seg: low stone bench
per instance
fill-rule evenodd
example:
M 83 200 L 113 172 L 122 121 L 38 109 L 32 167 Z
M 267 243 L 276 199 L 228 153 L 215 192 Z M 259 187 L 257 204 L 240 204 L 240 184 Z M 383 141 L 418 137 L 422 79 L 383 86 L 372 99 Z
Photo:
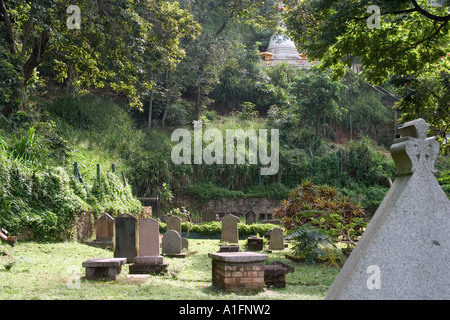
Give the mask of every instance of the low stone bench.
M 99 279 L 116 280 L 116 275 L 120 273 L 122 269 L 122 265 L 127 262 L 127 258 L 94 258 L 83 262 L 82 266 L 86 268 L 86 274 L 85 278 L 89 280 L 95 279 Z
M 238 292 L 263 290 L 264 286 L 264 261 L 268 259 L 268 255 L 251 252 L 220 252 L 218 253 L 209 253 L 208 255 L 212 260 L 212 281 L 213 285 L 228 292 L 234 291 Z

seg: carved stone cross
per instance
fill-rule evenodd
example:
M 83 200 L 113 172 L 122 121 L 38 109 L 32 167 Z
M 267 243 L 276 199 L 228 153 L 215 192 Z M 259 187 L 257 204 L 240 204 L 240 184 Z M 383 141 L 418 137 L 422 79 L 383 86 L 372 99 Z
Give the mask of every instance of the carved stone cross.
M 399 129 L 401 138 L 395 140 L 393 145 L 391 147 L 391 154 L 396 166 L 396 176 L 410 175 L 416 172 L 423 174 L 432 173 L 435 171 L 434 166 L 439 150 L 439 145 L 435 137 L 427 138 L 427 133 L 429 126 L 422 118 L 406 123 Z

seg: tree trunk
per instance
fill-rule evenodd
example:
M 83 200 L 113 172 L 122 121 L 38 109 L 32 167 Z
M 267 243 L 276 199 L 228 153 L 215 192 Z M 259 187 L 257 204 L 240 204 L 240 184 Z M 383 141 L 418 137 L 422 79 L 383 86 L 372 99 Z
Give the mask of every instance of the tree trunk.
M 148 121 L 147 128 L 150 129 L 151 129 L 152 116 L 153 100 L 153 88 L 150 94 L 150 97 L 148 105 L 148 113 L 149 111 L 148 117 Z
M 154 91 L 154 87 L 156 83 L 156 79 L 155 74 L 152 70 L 151 78 L 152 80 L 152 87 L 150 93 L 149 101 L 148 106 L 148 119 L 147 128 L 150 129 L 152 125 L 151 123 L 152 121 L 152 111 L 153 107 Z
M 199 84 L 198 83 L 196 96 L 195 111 L 195 116 L 196 120 L 198 120 L 200 119 L 201 103 L 201 85 Z
M 163 115 L 161 121 L 162 128 L 164 131 L 165 127 L 165 124 L 167 116 L 168 108 L 170 106 L 171 100 L 171 71 L 172 70 L 168 69 L 166 71 L 166 94 L 167 94 L 166 98 L 166 102 L 164 108 Z

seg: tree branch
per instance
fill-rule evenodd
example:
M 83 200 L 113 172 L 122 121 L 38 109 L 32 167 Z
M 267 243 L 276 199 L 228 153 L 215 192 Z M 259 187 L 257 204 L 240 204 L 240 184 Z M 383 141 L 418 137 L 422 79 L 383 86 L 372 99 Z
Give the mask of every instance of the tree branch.
M 22 50 L 21 54 L 23 58 L 24 57 L 26 53 L 26 50 L 32 27 L 33 27 L 33 21 L 32 12 L 30 12 L 30 16 L 25 27 L 23 31 L 23 37 Z
M 445 22 L 440 25 L 433 33 L 421 40 L 409 45 L 411 47 L 415 47 L 420 44 L 426 41 L 428 41 L 432 39 L 434 37 L 446 26 L 447 22 L 446 20 Z
M 215 37 L 218 37 L 223 31 L 226 27 L 228 23 L 229 19 L 229 17 L 227 17 L 223 22 L 221 26 L 215 34 Z
M 421 7 L 419 5 L 416 0 L 411 0 L 412 3 L 417 12 L 430 19 L 435 21 L 444 22 L 450 21 L 450 15 L 444 16 L 437 16 L 427 11 Z
M 450 21 L 450 15 L 444 16 L 438 16 L 431 13 L 427 11 L 418 5 L 418 4 L 415 0 L 411 0 L 412 4 L 415 7 L 408 9 L 395 11 L 383 13 L 380 14 L 383 15 L 392 15 L 390 14 L 396 15 L 408 13 L 417 12 L 431 20 L 441 22 L 445 22 Z M 363 20 L 367 20 L 367 19 L 372 16 L 363 16 L 365 17 L 355 18 L 356 21 Z

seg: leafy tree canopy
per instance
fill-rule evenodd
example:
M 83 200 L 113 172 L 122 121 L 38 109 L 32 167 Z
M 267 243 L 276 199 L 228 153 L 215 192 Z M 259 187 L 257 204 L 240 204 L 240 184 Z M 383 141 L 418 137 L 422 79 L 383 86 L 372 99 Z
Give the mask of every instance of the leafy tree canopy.
M 443 143 L 450 132 L 449 91 L 448 80 L 450 76 L 450 56 L 448 44 L 450 43 L 450 0 L 433 1 L 417 0 L 365 0 L 361 1 L 349 0 L 327 0 L 305 1 L 288 1 L 284 10 L 284 18 L 291 37 L 298 43 L 300 48 L 310 57 L 320 59 L 322 68 L 332 70 L 335 77 L 341 77 L 347 67 L 358 58 L 362 64 L 364 77 L 373 84 L 382 84 L 388 79 L 402 99 L 397 107 L 403 115 L 400 121 L 406 121 L 421 117 L 431 124 L 431 130 Z
M 343 74 L 344 66 L 349 65 L 354 57 L 359 56 L 364 66 L 364 73 L 367 79 L 375 84 L 379 84 L 386 80 L 389 75 L 401 75 L 412 74 L 417 76 L 432 65 L 436 66 L 442 63 L 441 58 L 446 57 L 450 40 L 449 30 L 450 26 L 449 1 L 381 0 L 372 1 L 366 0 L 361 1 L 347 0 L 319 0 L 315 1 L 289 1 L 289 5 L 285 11 L 285 20 L 292 37 L 311 58 L 321 59 L 325 68 L 332 67 L 337 74 Z M 376 11 L 367 10 L 372 5 L 379 6 L 379 25 L 372 26 L 376 18 Z
M 135 1 L 128 0 L 106 1 L 77 1 L 80 19 L 79 28 L 69 28 L 69 24 L 77 21 L 75 15 L 70 23 L 74 12 L 67 9 L 72 3 L 67 0 L 32 0 L 28 1 L 0 0 L 0 26 L 2 33 L 0 41 L 2 56 L 17 71 L 21 84 L 21 103 L 25 104 L 25 92 L 37 77 L 37 68 L 45 62 L 50 61 L 56 73 L 56 79 L 62 82 L 72 76 L 75 88 L 111 86 L 115 91 L 125 94 L 130 100 L 131 105 L 140 106 L 139 94 L 152 86 L 151 78 L 147 75 L 150 71 L 163 65 L 174 65 L 185 55 L 179 46 L 181 38 L 191 38 L 198 34 L 200 27 L 189 12 L 180 8 L 177 2 L 155 0 Z M 1 81 L 2 90 L 11 90 L 11 85 Z M 18 106 L 10 106 L 11 110 Z M 9 98 L 8 102 L 16 101 Z

